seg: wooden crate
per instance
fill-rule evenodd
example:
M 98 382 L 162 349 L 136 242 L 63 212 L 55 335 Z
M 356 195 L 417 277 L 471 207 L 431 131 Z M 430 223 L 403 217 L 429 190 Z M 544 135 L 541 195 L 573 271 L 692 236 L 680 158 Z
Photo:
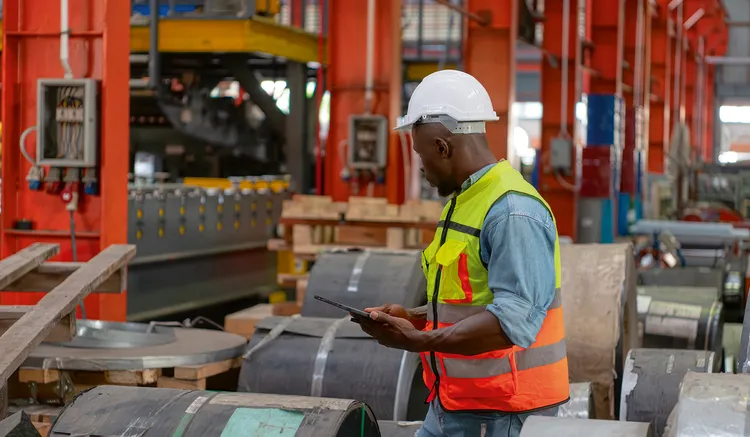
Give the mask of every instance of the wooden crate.
M 300 313 L 301 303 L 298 296 L 298 300 L 293 302 L 285 302 L 274 304 L 259 304 L 228 315 L 225 318 L 224 326 L 226 331 L 235 334 L 243 336 L 250 340 L 254 332 L 256 324 L 263 319 L 272 316 L 290 316 Z
M 48 405 L 59 405 L 69 403 L 76 394 L 100 385 L 143 386 L 198 390 L 235 390 L 239 374 L 238 370 L 241 365 L 241 358 L 235 358 L 222 361 L 194 366 L 185 366 L 170 368 L 114 371 L 77 371 L 21 367 L 18 371 L 17 376 L 9 381 L 9 399 L 26 399 L 31 398 Z M 61 387 L 69 387 L 62 394 Z

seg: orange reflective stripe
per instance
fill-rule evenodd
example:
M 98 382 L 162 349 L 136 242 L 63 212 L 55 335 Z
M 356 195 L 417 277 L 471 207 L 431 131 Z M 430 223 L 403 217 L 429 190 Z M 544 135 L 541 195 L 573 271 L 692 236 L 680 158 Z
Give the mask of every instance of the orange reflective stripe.
M 457 274 L 460 281 L 462 290 L 464 293 L 464 299 L 445 299 L 445 303 L 450 304 L 471 304 L 473 300 L 473 293 L 470 282 L 468 266 L 468 257 L 466 253 L 461 253 L 459 256 L 457 268 Z
M 471 305 L 456 305 L 464 301 L 450 300 L 446 300 L 446 303 L 438 303 L 437 307 L 438 321 L 441 323 L 452 324 L 476 314 L 480 313 L 486 309 L 486 305 L 477 306 Z M 552 302 L 547 310 L 552 310 L 560 308 L 562 302 L 561 293 L 561 289 L 557 288 Z M 429 302 L 428 306 L 427 317 L 428 322 L 434 320 L 433 304 Z M 462 278 L 461 282 L 464 287 L 464 292 L 470 297 L 471 289 L 467 276 L 466 283 Z M 459 263 L 459 273 L 461 272 Z M 467 288 L 469 291 L 467 294 Z
M 511 366 L 508 356 L 500 358 L 487 358 L 483 359 L 463 358 L 444 358 L 443 363 L 445 367 L 446 376 L 454 378 L 484 378 L 506 374 L 511 372 Z M 516 371 L 521 371 L 557 363 L 566 358 L 566 345 L 564 339 L 559 342 L 544 346 L 522 350 L 515 352 Z

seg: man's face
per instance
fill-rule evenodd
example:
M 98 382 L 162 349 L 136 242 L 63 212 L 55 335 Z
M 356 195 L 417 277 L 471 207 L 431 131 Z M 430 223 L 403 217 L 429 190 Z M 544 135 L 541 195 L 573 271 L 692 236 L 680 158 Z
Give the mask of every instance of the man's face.
M 452 155 L 451 151 L 450 134 L 446 128 L 439 124 L 432 123 L 415 126 L 412 130 L 413 144 L 414 151 L 420 156 L 422 165 L 421 170 L 425 175 L 426 180 L 431 186 L 436 187 L 440 196 L 446 197 L 458 190 L 455 180 L 451 159 Z

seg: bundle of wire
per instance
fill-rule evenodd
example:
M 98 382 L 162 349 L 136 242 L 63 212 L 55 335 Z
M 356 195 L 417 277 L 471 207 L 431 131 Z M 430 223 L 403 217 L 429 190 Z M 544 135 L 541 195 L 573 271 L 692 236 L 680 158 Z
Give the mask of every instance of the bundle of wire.
M 57 124 L 58 126 L 57 159 L 82 159 L 83 147 L 80 143 L 83 138 L 83 120 L 72 120 L 68 117 L 58 117 Z M 60 87 L 57 92 L 58 110 L 62 109 L 64 114 L 67 114 L 68 110 L 78 110 L 83 109 L 83 101 L 77 94 L 81 92 L 81 88 L 71 87 Z

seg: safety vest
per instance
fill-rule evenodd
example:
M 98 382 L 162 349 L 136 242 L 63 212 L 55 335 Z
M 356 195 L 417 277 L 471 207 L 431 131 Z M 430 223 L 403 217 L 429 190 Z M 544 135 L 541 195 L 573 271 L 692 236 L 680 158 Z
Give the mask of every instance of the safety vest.
M 516 346 L 471 356 L 434 352 L 421 353 L 424 382 L 431 391 L 429 402 L 437 395 L 444 409 L 450 411 L 504 412 L 514 413 L 528 412 L 555 406 L 566 402 L 569 398 L 569 383 L 560 290 L 561 283 L 559 243 L 556 236 L 554 256 L 556 281 L 555 295 L 534 343 L 527 349 Z M 422 266 L 427 279 L 428 317 L 427 330 L 447 327 L 463 319 L 486 310 L 486 305 L 493 303 L 493 293 L 488 287 L 488 273 L 480 254 L 480 231 L 487 213 L 498 200 L 510 192 L 529 196 L 539 200 L 551 212 L 549 206 L 532 186 L 506 161 L 501 161 L 470 187 L 451 199 L 444 209 L 433 241 L 423 253 Z

